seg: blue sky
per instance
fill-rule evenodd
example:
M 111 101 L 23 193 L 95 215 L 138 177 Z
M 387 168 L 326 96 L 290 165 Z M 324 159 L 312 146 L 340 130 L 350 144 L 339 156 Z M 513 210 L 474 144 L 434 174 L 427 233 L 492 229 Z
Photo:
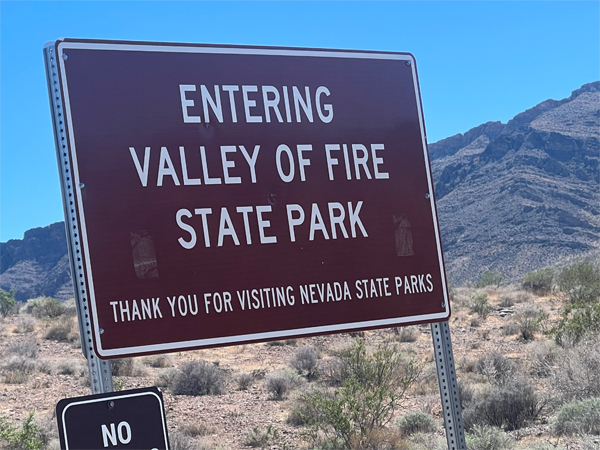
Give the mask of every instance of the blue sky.
M 562 99 L 582 85 L 600 79 L 600 3 L 596 1 L 582 2 L 509 1 L 495 2 L 315 2 L 152 2 L 0 1 L 0 241 L 22 238 L 25 230 L 63 220 L 63 215 L 42 54 L 43 44 L 61 37 L 334 48 L 412 52 L 417 59 L 426 125 L 430 143 L 464 131 L 487 121 L 507 121 L 516 114 L 548 98 Z

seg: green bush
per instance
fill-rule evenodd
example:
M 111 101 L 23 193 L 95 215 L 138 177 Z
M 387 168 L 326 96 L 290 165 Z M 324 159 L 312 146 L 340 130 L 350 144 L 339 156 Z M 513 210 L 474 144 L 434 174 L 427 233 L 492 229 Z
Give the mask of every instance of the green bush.
M 480 288 L 490 286 L 499 287 L 504 278 L 504 274 L 498 271 L 492 270 L 488 270 L 481 274 L 479 283 L 476 286 Z
M 67 314 L 69 308 L 66 307 L 65 304 L 51 297 L 38 297 L 27 301 L 26 307 L 26 311 L 39 319 L 53 319 Z
M 245 441 L 245 445 L 251 447 L 257 447 L 264 448 L 272 444 L 275 440 L 279 439 L 279 433 L 277 429 L 271 425 L 267 425 L 266 429 L 263 431 L 258 427 L 254 427 L 247 435 Z
M 551 292 L 554 279 L 554 269 L 550 268 L 544 268 L 528 272 L 525 276 L 522 283 L 523 288 L 539 296 L 543 295 L 547 295 Z
M 558 435 L 578 435 L 585 434 L 600 435 L 600 398 L 590 398 L 585 400 L 568 403 L 562 406 L 559 411 L 554 426 L 555 433 Z
M 472 428 L 471 432 L 466 434 L 466 442 L 469 450 L 509 450 L 514 448 L 514 441 L 501 430 L 495 427 L 487 425 L 476 425 Z
M 542 322 L 548 318 L 548 315 L 534 305 L 528 305 L 515 315 L 515 320 L 518 325 L 521 338 L 525 341 L 530 341 L 534 340 L 536 332 L 540 329 Z
M 417 433 L 428 433 L 436 430 L 436 423 L 432 416 L 424 412 L 409 412 L 397 420 L 396 424 L 401 432 L 405 435 L 411 435 Z
M 5 317 L 11 313 L 14 309 L 16 302 L 14 294 L 14 289 L 7 292 L 1 289 L 0 290 L 0 315 Z
M 472 296 L 469 304 L 469 308 L 472 313 L 476 313 L 484 320 L 493 310 L 492 304 L 490 306 L 489 300 L 487 294 L 483 293 L 477 293 Z
M 43 441 L 38 436 L 40 429 L 41 428 L 34 423 L 34 413 L 30 413 L 23 423 L 20 429 L 17 425 L 13 424 L 6 416 L 0 416 L 0 438 L 7 442 L 8 448 L 12 449 L 27 450 L 38 450 L 42 448 Z
M 379 439 L 380 435 L 379 431 L 390 421 L 399 402 L 410 385 L 418 376 L 419 370 L 413 360 L 409 360 L 394 347 L 385 344 L 372 354 L 368 354 L 363 340 L 359 339 L 348 349 L 339 353 L 341 362 L 340 371 L 342 386 L 333 392 L 318 390 L 302 395 L 308 411 L 305 418 L 308 431 L 305 436 L 312 444 L 328 445 L 332 448 L 352 448 L 356 442 L 366 443 L 371 439 Z
M 554 334 L 556 343 L 561 345 L 578 343 L 588 335 L 597 336 L 600 332 L 600 301 L 589 303 L 580 302 L 574 305 L 567 306 L 563 312 L 561 320 L 557 326 L 551 330 Z
M 190 361 L 182 365 L 181 369 L 176 372 L 172 380 L 171 388 L 173 395 L 190 395 L 194 396 L 203 395 L 217 395 L 221 393 L 224 382 L 224 376 L 223 371 L 216 366 L 205 361 Z
M 563 269 L 559 274 L 557 282 L 559 292 L 572 303 L 585 302 L 592 302 L 600 299 L 600 268 L 591 262 L 582 262 Z

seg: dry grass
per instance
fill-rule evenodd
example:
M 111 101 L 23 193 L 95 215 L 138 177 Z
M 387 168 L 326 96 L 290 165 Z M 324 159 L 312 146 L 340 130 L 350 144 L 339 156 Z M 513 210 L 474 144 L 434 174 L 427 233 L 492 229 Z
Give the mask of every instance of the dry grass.
M 249 429 L 266 430 L 270 424 L 279 430 L 278 440 L 271 443 L 278 448 L 296 449 L 307 448 L 301 436 L 305 429 L 302 418 L 298 413 L 302 408 L 301 393 L 316 386 L 333 391 L 344 382 L 343 370 L 336 355 L 358 338 L 345 334 L 196 351 L 131 359 L 121 366 L 115 379 L 124 390 L 156 384 L 162 386 L 170 433 L 190 448 L 242 450 Z M 519 376 L 532 386 L 537 399 L 554 398 L 559 402 L 519 424 L 517 449 L 549 450 L 548 442 L 557 443 L 551 427 L 561 403 L 598 394 L 600 366 L 599 343 L 587 341 L 568 348 L 558 347 L 546 332 L 558 322 L 564 302 L 551 296 L 537 297 L 514 287 L 487 289 L 456 287 L 450 322 L 456 366 L 465 408 L 471 408 L 492 390 L 513 386 L 510 376 L 502 375 L 504 366 L 485 361 L 495 352 L 514 365 Z M 70 340 L 78 331 L 73 321 L 67 339 L 46 339 L 51 328 L 61 325 L 64 316 L 54 319 L 38 319 L 23 314 L 0 321 L 0 388 L 2 409 L 13 409 L 16 419 L 21 419 L 34 409 L 50 416 L 59 398 L 90 394 L 85 360 Z M 442 417 L 429 325 L 362 332 L 370 352 L 383 343 L 394 343 L 403 351 L 411 352 L 423 367 L 423 373 L 407 394 L 386 430 L 379 430 L 368 438 L 372 447 L 420 450 L 442 450 L 444 443 Z M 222 375 L 221 394 L 201 397 L 175 395 L 172 387 L 176 376 L 187 362 L 205 360 Z M 437 430 L 411 435 L 408 439 L 390 432 L 396 420 L 407 413 L 418 411 L 431 414 L 438 425 Z M 562 436 L 556 449 L 591 450 L 586 436 Z M 295 367 L 294 378 L 280 396 L 268 384 L 290 366 Z M 548 316 L 532 333 L 533 341 L 523 339 L 521 318 L 538 317 L 544 314 Z M 476 294 L 485 294 L 493 310 L 483 314 L 470 309 Z M 298 371 L 304 375 L 315 368 L 319 377 L 297 377 Z M 512 311 L 502 318 L 497 308 L 506 308 Z

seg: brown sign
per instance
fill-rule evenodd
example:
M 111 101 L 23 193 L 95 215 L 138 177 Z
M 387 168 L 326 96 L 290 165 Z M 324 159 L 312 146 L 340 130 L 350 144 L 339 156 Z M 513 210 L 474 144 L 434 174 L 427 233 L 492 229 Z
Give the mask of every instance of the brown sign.
M 63 399 L 58 402 L 56 412 L 61 449 L 66 450 L 89 450 L 110 448 L 112 450 L 125 449 L 169 449 L 168 434 L 162 394 L 157 387 L 138 389 L 87 396 Z
M 82 249 L 96 352 L 103 358 L 216 346 L 448 319 L 450 313 L 414 57 L 403 53 L 64 40 L 56 42 L 57 52 Z

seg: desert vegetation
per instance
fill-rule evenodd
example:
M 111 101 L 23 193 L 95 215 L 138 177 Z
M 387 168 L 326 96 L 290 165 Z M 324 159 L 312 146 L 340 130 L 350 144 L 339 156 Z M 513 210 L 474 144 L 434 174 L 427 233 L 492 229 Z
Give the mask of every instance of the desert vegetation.
M 413 326 L 144 357 L 112 361 L 115 390 L 155 385 L 162 388 L 173 449 L 205 450 L 253 448 L 331 450 L 341 449 L 414 450 L 436 450 L 446 448 L 443 421 L 429 325 Z M 598 450 L 600 446 L 600 270 L 597 263 L 585 261 L 562 268 L 543 268 L 527 273 L 519 283 L 508 284 L 501 272 L 485 271 L 476 285 L 452 287 L 452 316 L 450 321 L 468 450 Z M 42 297 L 20 304 L 9 291 L 0 294 L 0 447 L 16 449 L 58 449 L 54 408 L 59 399 L 90 394 L 86 362 L 80 351 L 74 305 Z

